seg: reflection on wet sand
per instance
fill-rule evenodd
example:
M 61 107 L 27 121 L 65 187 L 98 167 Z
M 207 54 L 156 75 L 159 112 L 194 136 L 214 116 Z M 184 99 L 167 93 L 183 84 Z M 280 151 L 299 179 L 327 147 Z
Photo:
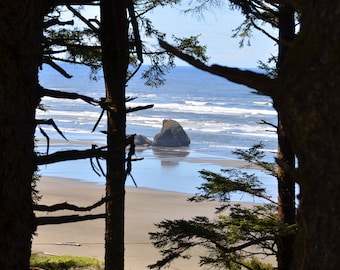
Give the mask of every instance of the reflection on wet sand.
M 163 147 L 153 147 L 152 150 L 155 156 L 161 160 L 161 165 L 166 167 L 170 167 L 177 166 L 179 163 L 181 161 L 187 156 L 189 155 L 188 147 L 179 147 L 175 148 Z

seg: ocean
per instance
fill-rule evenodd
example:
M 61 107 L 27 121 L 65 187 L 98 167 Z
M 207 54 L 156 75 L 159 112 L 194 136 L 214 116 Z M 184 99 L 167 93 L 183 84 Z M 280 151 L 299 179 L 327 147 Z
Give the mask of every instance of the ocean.
M 160 130 L 164 119 L 173 119 L 180 123 L 192 141 L 189 147 L 171 148 L 138 148 L 137 157 L 145 158 L 141 161 L 134 162 L 132 174 L 138 186 L 142 187 L 194 194 L 203 180 L 197 171 L 205 169 L 217 172 L 223 167 L 213 161 L 233 160 L 238 159 L 231 153 L 236 149 L 246 149 L 257 143 L 261 142 L 265 145 L 266 161 L 273 161 L 277 147 L 277 137 L 274 128 L 269 125 L 259 124 L 262 120 L 276 125 L 277 115 L 273 108 L 271 99 L 265 96 L 256 94 L 253 90 L 241 85 L 235 84 L 221 78 L 188 66 L 178 66 L 165 75 L 166 81 L 163 86 L 156 88 L 147 87 L 138 72 L 128 83 L 126 95 L 135 99 L 126 105 L 132 107 L 153 104 L 154 108 L 127 114 L 127 134 L 142 134 L 152 140 Z M 42 101 L 45 111 L 37 110 L 37 119 L 53 119 L 68 140 L 66 142 L 51 126 L 41 126 L 51 139 L 50 152 L 74 149 L 86 149 L 93 144 L 105 145 L 106 138 L 100 131 L 106 129 L 106 118 L 102 119 L 95 132 L 90 133 L 101 112 L 101 107 L 92 106 L 80 100 L 67 100 L 44 97 Z M 61 65 L 74 77 L 67 79 L 48 66 L 43 66 L 39 76 L 40 84 L 46 88 L 74 92 L 98 99 L 105 96 L 103 77 L 99 71 L 96 81 L 90 79 L 89 75 L 90 71 L 87 67 L 62 63 Z M 93 173 L 89 160 L 63 162 L 39 167 L 40 175 L 66 177 L 103 184 L 106 178 Z M 247 170 L 251 173 L 255 173 L 264 184 L 271 196 L 276 197 L 276 179 L 264 173 L 256 170 Z M 46 153 L 46 140 L 37 128 L 36 137 L 39 141 L 37 145 L 37 152 Z M 255 199 L 239 194 L 233 194 L 232 200 L 251 201 Z M 126 184 L 131 187 L 135 184 L 129 177 Z

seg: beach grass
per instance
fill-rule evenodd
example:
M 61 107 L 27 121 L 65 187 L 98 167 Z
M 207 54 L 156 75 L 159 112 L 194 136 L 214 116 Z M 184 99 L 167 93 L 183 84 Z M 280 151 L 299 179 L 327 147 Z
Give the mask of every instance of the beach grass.
M 40 254 L 31 254 L 30 264 L 32 268 L 37 267 L 42 269 L 55 270 L 67 270 L 86 269 L 95 270 L 104 269 L 104 264 L 98 260 L 94 258 L 74 256 L 59 256 Z

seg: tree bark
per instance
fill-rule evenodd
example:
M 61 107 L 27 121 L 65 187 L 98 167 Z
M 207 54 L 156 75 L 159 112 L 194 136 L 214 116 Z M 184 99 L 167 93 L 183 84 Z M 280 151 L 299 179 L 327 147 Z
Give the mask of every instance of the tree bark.
M 340 229 L 339 225 L 340 215 L 340 180 L 339 182 L 340 168 L 339 164 L 340 156 L 339 140 L 340 136 L 339 128 L 340 80 L 339 50 L 340 46 L 340 22 L 339 17 L 340 1 L 309 1 L 300 1 L 302 16 L 301 32 L 290 49 L 282 66 L 278 87 L 281 93 L 274 100 L 275 106 L 282 114 L 287 133 L 299 162 L 299 167 L 296 173 L 300 187 L 298 218 L 298 232 L 295 247 L 295 262 L 294 269 L 338 269 L 340 262 L 338 250 L 340 238 Z
M 107 159 L 106 195 L 108 199 L 106 206 L 106 212 L 107 216 L 106 220 L 105 239 L 105 270 L 124 270 L 124 219 L 125 197 L 125 155 L 126 133 L 125 87 L 129 60 L 128 41 L 128 29 L 127 8 L 125 0 L 103 0 L 101 3 L 101 31 L 102 57 L 106 91 L 106 104 L 108 105 L 107 118 L 108 131 L 107 136 L 107 147 L 108 145 Z
M 40 52 L 40 45 L 42 34 L 43 12 L 43 0 L 30 1 L 26 0 L 16 0 L 8 1 L 0 0 L 0 7 L 0 104 L 0 238 L 0 270 L 29 269 L 29 262 L 31 247 L 31 238 L 35 228 L 35 222 L 31 192 L 32 177 L 36 168 L 34 152 L 35 108 L 39 102 L 38 79 L 38 68 L 41 59 Z
M 283 122 L 283 117 L 279 111 L 278 114 L 278 125 L 277 129 L 278 139 L 278 155 L 277 153 L 278 167 L 277 177 L 278 185 L 278 219 L 283 224 L 292 225 L 296 223 L 295 198 L 295 181 L 294 176 L 289 172 L 295 168 L 295 156 L 288 135 L 287 137 L 286 127 Z M 279 26 L 278 62 L 277 66 L 279 77 L 281 72 L 281 67 L 289 50 L 289 45 L 294 40 L 295 34 L 295 10 L 292 6 L 285 4 L 281 4 L 279 8 Z M 286 235 L 280 235 L 277 240 L 277 255 L 278 269 L 283 270 L 289 270 L 292 264 L 294 256 L 294 234 L 290 234 Z M 283 166 L 279 164 L 285 164 Z

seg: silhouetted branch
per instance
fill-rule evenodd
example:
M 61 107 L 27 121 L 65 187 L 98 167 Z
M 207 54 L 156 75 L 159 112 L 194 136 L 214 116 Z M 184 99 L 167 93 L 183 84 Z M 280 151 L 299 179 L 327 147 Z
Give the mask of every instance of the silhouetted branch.
M 102 150 L 107 147 L 103 147 L 101 148 L 82 150 L 75 150 L 59 151 L 52 154 L 47 155 L 43 155 L 37 156 L 37 165 L 44 165 L 59 162 L 71 160 L 76 160 L 90 158 L 106 158 L 107 152 L 107 151 Z
M 246 70 L 241 70 L 237 68 L 233 68 L 217 65 L 208 66 L 199 60 L 189 55 L 182 52 L 175 47 L 162 40 L 159 39 L 160 46 L 176 56 L 197 68 L 219 76 L 227 79 L 232 82 L 242 84 L 257 90 L 265 95 L 272 96 L 275 94 L 275 80 L 270 78 L 266 75 Z
M 57 18 L 54 18 L 49 20 L 45 22 L 44 23 L 44 27 L 45 29 L 52 26 L 59 25 L 63 26 L 66 25 L 72 25 L 73 27 L 74 23 L 74 20 L 65 21 L 61 21 Z
M 47 96 L 55 98 L 72 99 L 72 100 L 79 99 L 80 99 L 92 105 L 98 105 L 99 103 L 99 101 L 91 97 L 90 97 L 83 95 L 78 94 L 73 92 L 67 92 L 56 90 L 48 89 L 41 87 L 41 96 Z
M 257 122 L 260 124 L 264 124 L 274 127 L 276 130 L 278 127 L 278 126 L 264 120 L 259 121 L 261 122 Z
M 42 61 L 42 62 L 47 64 L 49 65 L 56 70 L 62 75 L 67 78 L 72 78 L 72 75 L 68 74 L 63 68 L 58 65 L 53 61 L 49 58 L 44 57 Z
M 52 0 L 54 1 L 50 1 L 52 5 L 52 6 L 65 5 L 84 5 L 95 6 L 99 6 L 99 0 Z
M 103 109 L 94 126 L 92 130 L 90 131 L 93 132 L 94 132 L 96 128 L 100 122 L 104 114 L 105 110 Z
M 132 108 L 128 108 L 126 109 L 126 113 L 136 112 L 137 111 L 148 109 L 153 108 L 154 105 L 152 104 L 144 106 L 139 106 Z
M 42 211 L 51 212 L 63 210 L 70 210 L 80 212 L 91 211 L 91 210 L 100 206 L 104 204 L 107 200 L 106 196 L 105 198 L 104 196 L 102 199 L 90 206 L 86 207 L 79 207 L 75 205 L 67 203 L 67 202 L 56 204 L 50 206 L 46 205 L 33 205 L 33 210 L 36 211 Z
M 86 215 L 82 216 L 76 215 L 60 216 L 42 217 L 37 217 L 36 220 L 37 226 L 46 225 L 58 224 L 62 224 L 76 222 L 84 221 L 88 220 L 92 220 L 102 218 L 106 218 L 106 214 L 96 214 L 94 215 Z
M 140 33 L 137 20 L 136 17 L 136 15 L 134 7 L 134 1 L 130 0 L 127 1 L 127 6 L 130 17 L 132 28 L 133 30 L 134 40 L 135 38 L 134 43 L 136 50 L 138 60 L 142 63 L 143 63 L 143 59 L 142 44 L 140 36 Z
M 280 41 L 272 35 L 270 34 L 262 28 L 260 27 L 255 23 L 253 19 L 250 19 L 250 21 L 253 27 L 264 34 L 265 35 L 269 38 L 273 40 L 274 42 L 279 43 Z
M 99 33 L 99 31 L 97 27 L 96 27 L 88 20 L 83 16 L 75 9 L 69 5 L 66 5 L 69 10 L 77 17 L 89 27 L 93 32 L 98 33 Z
M 58 133 L 59 134 L 67 141 L 68 141 L 68 140 L 60 130 L 55 123 L 53 119 L 36 119 L 36 124 L 39 125 L 45 124 L 46 125 L 52 125 L 54 128 Z M 46 138 L 45 134 L 46 136 L 47 134 L 40 128 L 41 131 Z

